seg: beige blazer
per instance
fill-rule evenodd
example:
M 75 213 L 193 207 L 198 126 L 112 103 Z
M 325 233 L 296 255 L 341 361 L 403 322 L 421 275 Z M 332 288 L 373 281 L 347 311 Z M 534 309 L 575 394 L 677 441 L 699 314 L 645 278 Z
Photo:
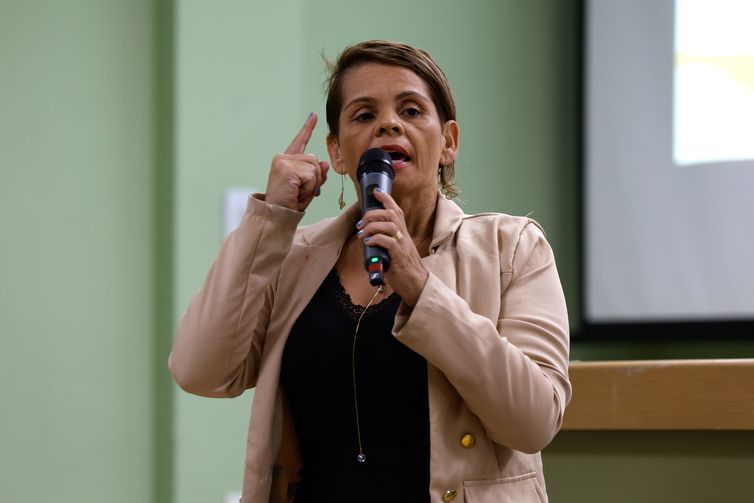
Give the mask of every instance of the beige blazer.
M 567 371 L 569 342 L 566 307 L 552 252 L 539 226 L 530 219 L 490 213 L 465 216 L 456 204 L 439 196 L 430 254 L 422 260 L 430 275 L 415 307 L 399 306 L 392 335 L 427 360 L 430 433 L 430 501 L 462 503 L 547 502 L 540 452 L 558 432 L 571 392 Z M 295 480 L 298 469 L 297 441 L 278 380 L 283 350 L 290 329 L 336 261 L 359 216 L 359 208 L 353 205 L 336 218 L 296 229 L 303 214 L 265 203 L 260 195 L 252 196 L 239 228 L 228 236 L 204 283 L 181 320 L 168 365 L 176 381 L 186 391 L 208 397 L 233 397 L 255 387 L 249 428 L 242 503 L 285 501 L 289 481 Z

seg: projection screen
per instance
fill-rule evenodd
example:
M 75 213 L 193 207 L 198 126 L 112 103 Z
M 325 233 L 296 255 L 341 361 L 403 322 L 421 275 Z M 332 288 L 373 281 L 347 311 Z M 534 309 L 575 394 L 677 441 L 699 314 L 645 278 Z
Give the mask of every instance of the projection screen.
M 754 28 L 754 2 L 747 0 L 593 0 L 586 3 L 585 38 L 584 318 L 586 323 L 612 323 L 729 320 L 754 320 Z

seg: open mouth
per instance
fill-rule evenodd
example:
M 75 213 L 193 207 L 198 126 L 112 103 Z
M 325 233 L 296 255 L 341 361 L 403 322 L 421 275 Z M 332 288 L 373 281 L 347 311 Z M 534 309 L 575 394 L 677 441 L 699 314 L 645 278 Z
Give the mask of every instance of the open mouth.
M 398 145 L 386 145 L 381 147 L 379 147 L 387 152 L 390 156 L 393 162 L 401 165 L 410 162 L 411 158 L 406 150 L 402 147 Z
M 399 161 L 408 162 L 412 159 L 408 156 L 400 152 L 390 151 L 388 153 L 393 161 Z

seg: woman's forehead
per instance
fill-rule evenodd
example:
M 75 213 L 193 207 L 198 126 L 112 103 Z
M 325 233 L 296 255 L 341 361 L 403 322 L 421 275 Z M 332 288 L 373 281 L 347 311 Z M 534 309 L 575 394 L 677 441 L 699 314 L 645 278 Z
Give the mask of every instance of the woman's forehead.
M 427 83 L 417 74 L 410 69 L 400 66 L 388 65 L 380 63 L 365 63 L 348 70 L 343 79 L 343 101 L 346 106 L 356 100 L 367 100 L 388 97 L 394 99 L 400 99 L 412 95 L 431 99 Z

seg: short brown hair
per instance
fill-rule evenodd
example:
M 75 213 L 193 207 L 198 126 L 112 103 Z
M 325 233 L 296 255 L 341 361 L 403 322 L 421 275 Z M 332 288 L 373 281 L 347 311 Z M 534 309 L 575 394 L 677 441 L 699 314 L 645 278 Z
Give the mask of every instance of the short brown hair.
M 426 51 L 398 42 L 379 40 L 371 40 L 347 47 L 338 57 L 335 63 L 326 62 L 329 72 L 329 76 L 326 82 L 327 99 L 326 104 L 326 117 L 330 133 L 337 138 L 339 133 L 339 118 L 343 103 L 342 90 L 344 78 L 348 70 L 365 63 L 376 63 L 402 67 L 409 69 L 422 79 L 427 85 L 442 123 L 456 119 L 456 110 L 454 101 L 446 75 Z M 442 192 L 449 198 L 455 197 L 458 193 L 453 180 L 455 172 L 454 161 L 449 164 L 439 166 L 439 173 Z

